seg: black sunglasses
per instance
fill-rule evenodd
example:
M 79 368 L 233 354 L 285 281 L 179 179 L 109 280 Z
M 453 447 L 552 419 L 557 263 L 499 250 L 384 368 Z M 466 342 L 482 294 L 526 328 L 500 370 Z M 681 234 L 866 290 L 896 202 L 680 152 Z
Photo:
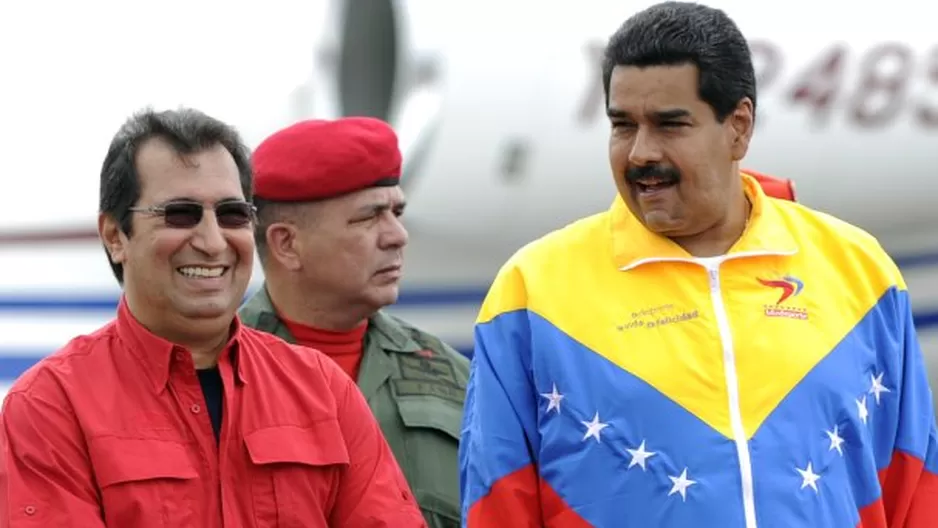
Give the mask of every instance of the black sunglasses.
M 129 208 L 133 212 L 138 212 L 163 217 L 167 226 L 177 228 L 193 228 L 201 222 L 205 209 L 202 203 L 195 202 L 182 201 L 172 202 L 158 206 Z M 223 228 L 239 228 L 247 226 L 255 219 L 256 207 L 247 202 L 239 201 L 230 201 L 220 203 L 213 207 L 218 224 Z

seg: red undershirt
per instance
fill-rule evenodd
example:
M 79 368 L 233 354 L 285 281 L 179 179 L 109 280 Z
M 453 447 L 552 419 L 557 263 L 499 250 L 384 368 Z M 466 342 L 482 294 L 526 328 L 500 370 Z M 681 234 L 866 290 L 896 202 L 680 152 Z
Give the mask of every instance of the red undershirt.
M 358 373 L 363 353 L 363 340 L 368 324 L 367 320 L 352 330 L 343 332 L 338 332 L 323 330 L 290 320 L 280 315 L 282 321 L 296 340 L 297 344 L 319 350 L 334 360 L 353 380 L 357 381 Z

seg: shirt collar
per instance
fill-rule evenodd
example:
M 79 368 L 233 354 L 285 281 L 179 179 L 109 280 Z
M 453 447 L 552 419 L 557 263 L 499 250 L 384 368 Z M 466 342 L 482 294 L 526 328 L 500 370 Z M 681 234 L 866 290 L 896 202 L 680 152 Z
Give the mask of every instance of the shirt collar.
M 176 361 L 182 361 L 190 368 L 194 368 L 190 354 L 184 347 L 177 345 L 154 334 L 142 325 L 131 312 L 125 297 L 121 296 L 118 307 L 116 325 L 118 337 L 143 366 L 154 391 L 159 394 L 165 389 L 169 379 L 172 363 Z M 245 383 L 245 362 L 239 360 L 243 327 L 237 315 L 232 322 L 231 336 L 218 361 L 231 361 L 238 382 Z
M 610 208 L 612 252 L 615 264 L 619 269 L 626 270 L 648 263 L 659 261 L 691 261 L 695 258 L 673 241 L 649 230 L 633 215 L 619 195 Z M 797 252 L 797 244 L 780 215 L 777 204 L 767 197 L 757 181 L 746 173 L 740 173 L 745 193 L 752 205 L 749 221 L 741 237 L 727 253 L 727 257 L 737 257 L 761 255 L 790 255 Z
M 404 353 L 411 353 L 419 351 L 423 348 L 398 324 L 394 320 L 391 316 L 379 310 L 373 316 L 369 318 L 369 327 L 374 330 L 374 338 L 378 341 L 378 345 L 384 349 Z

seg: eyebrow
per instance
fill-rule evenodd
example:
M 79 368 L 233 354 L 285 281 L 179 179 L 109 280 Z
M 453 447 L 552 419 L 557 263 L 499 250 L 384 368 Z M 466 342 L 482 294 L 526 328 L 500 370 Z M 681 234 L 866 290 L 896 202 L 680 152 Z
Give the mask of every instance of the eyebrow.
M 201 204 L 205 201 L 194 198 L 185 196 L 183 197 L 175 197 L 161 202 L 161 204 L 182 203 L 196 203 Z M 238 196 L 229 196 L 231 197 L 222 198 L 213 202 L 213 205 L 224 204 L 222 203 L 238 202 L 238 203 L 247 201 L 243 198 Z
M 391 209 L 403 209 L 407 206 L 405 200 L 398 201 L 394 201 L 370 203 L 361 207 L 356 210 L 356 214 L 379 213 Z
M 678 108 L 653 112 L 649 115 L 656 121 L 665 121 L 690 117 L 690 113 L 688 110 Z M 623 119 L 630 118 L 631 114 L 623 110 L 612 107 L 608 107 L 606 111 L 607 116 L 611 119 Z

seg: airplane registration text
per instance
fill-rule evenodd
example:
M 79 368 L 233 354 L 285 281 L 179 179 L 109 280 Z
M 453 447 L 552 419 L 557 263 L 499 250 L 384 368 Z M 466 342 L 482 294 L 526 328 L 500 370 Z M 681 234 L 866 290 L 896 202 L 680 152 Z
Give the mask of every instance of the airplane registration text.
M 862 50 L 856 50 L 844 43 L 833 43 L 814 53 L 805 66 L 786 62 L 783 48 L 773 41 L 753 38 L 750 42 L 760 99 L 771 95 L 793 110 L 805 110 L 811 126 L 822 127 L 830 125 L 838 110 L 847 124 L 854 128 L 873 129 L 887 127 L 901 120 L 910 119 L 917 128 L 938 130 L 938 44 L 923 53 L 902 42 L 880 42 Z M 601 73 L 601 63 L 604 43 L 591 41 L 586 48 L 593 67 L 588 87 L 577 109 L 576 121 L 585 126 L 593 125 L 603 115 L 604 101 Z M 764 116 L 760 114 L 758 121 L 764 121 Z

